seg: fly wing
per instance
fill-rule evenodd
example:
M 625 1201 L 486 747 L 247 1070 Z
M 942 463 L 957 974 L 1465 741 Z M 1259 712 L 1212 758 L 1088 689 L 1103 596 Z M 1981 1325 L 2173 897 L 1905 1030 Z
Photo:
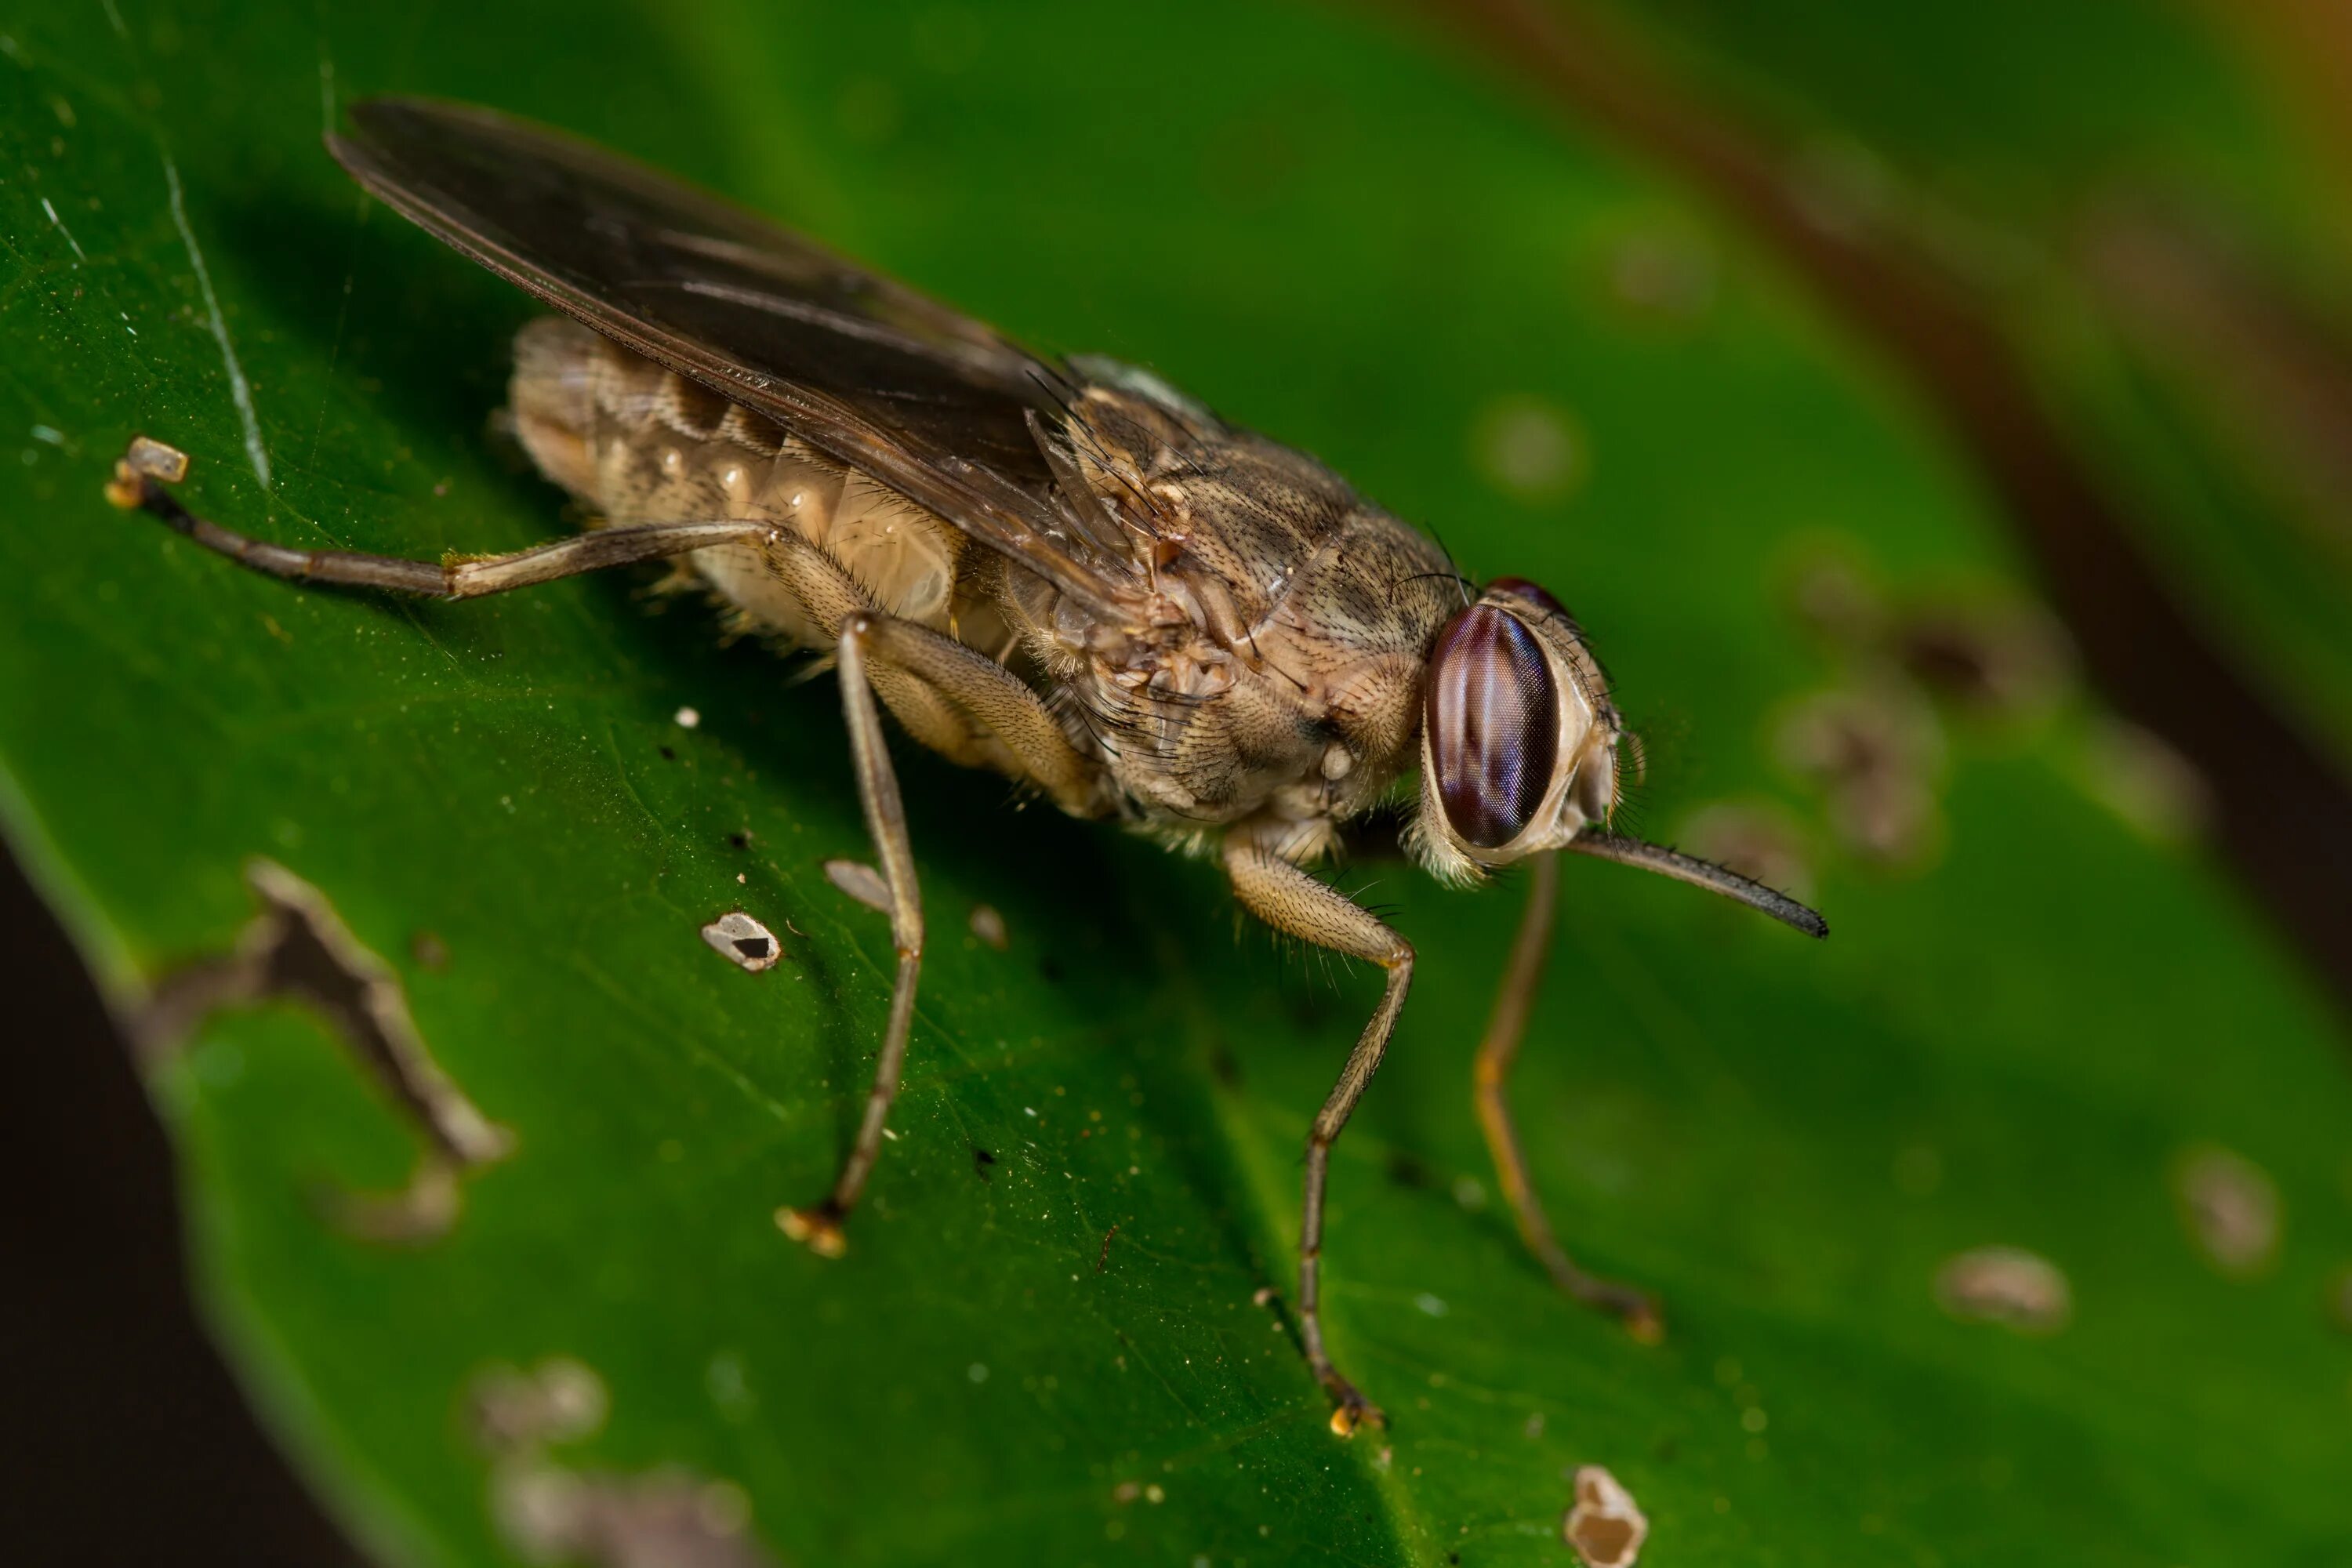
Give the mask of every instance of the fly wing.
M 1125 618 L 1137 581 L 1130 550 L 1063 491 L 1034 432 L 1058 425 L 1076 389 L 1066 374 L 971 320 L 725 202 L 572 139 L 477 108 L 396 97 L 354 104 L 352 134 L 327 139 L 332 155 L 370 192 L 446 243 L 603 334 L 775 420 L 822 450 L 903 493 L 982 542 L 1016 559 L 1100 616 Z

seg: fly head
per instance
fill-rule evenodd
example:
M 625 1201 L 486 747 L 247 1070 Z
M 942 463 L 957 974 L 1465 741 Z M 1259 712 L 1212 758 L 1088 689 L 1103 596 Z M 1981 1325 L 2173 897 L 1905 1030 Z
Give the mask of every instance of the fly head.
M 1618 803 L 1618 745 L 1626 736 L 1607 695 L 1606 679 L 1567 610 L 1541 587 L 1521 579 L 1503 577 L 1445 623 L 1433 644 L 1423 692 L 1422 797 L 1411 837 L 1424 864 L 1446 880 L 1470 880 L 1486 869 L 1563 846 L 1590 825 L 1605 824 Z

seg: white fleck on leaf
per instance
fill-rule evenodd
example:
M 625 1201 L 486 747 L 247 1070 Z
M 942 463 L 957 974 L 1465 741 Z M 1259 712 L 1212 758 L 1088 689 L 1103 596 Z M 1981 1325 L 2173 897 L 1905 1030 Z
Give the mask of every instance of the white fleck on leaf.
M 2066 1276 L 2054 1264 L 2034 1253 L 2015 1247 L 1991 1246 L 1963 1252 L 1948 1261 L 1936 1276 L 1936 1295 L 1947 1311 L 1962 1320 L 1996 1322 L 2025 1333 L 2053 1333 L 2064 1327 L 2071 1315 L 2071 1289 Z
M 703 939 L 716 951 L 749 972 L 759 973 L 772 967 L 781 958 L 781 943 L 772 931 L 759 921 L 742 910 L 730 911 L 701 928 Z
M 2175 1191 L 2184 1224 L 2203 1255 L 2221 1273 L 2242 1279 L 2263 1273 L 2277 1256 L 2282 1228 L 2281 1203 L 2276 1184 L 2265 1171 L 2234 1152 L 2208 1144 L 2189 1151 L 2175 1166 Z

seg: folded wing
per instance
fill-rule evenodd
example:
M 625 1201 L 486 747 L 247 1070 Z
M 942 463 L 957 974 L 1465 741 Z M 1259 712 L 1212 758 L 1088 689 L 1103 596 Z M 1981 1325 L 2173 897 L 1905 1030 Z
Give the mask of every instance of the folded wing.
M 583 142 L 477 108 L 408 99 L 376 99 L 353 106 L 350 134 L 328 138 L 331 153 L 365 188 L 438 238 L 595 331 L 779 422 L 812 444 L 896 489 L 983 544 L 1012 556 L 1097 616 L 1118 621 L 1137 613 L 1135 552 L 1085 499 L 1066 495 L 1036 433 L 1059 426 L 1077 388 L 1068 370 L 1024 351 L 985 326 L 725 202 Z

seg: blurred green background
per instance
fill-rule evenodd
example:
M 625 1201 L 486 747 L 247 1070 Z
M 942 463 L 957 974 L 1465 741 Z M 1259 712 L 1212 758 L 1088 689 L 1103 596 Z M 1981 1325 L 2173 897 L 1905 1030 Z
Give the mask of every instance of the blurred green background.
M 360 1552 L 379 1563 L 646 1562 L 580 1532 L 596 1508 L 777 1563 L 1556 1563 L 1574 1467 L 1606 1465 L 1649 1514 L 1649 1563 L 2222 1565 L 2352 1562 L 2352 1101 L 2345 1010 L 2352 994 L 2352 377 L 2343 269 L 2352 32 L 2324 5 L 1664 0 L 1643 5 L 554 4 L 376 6 L 97 0 L 0 8 L 0 829 L 116 1010 L 239 931 L 254 855 L 309 879 L 399 976 L 435 1055 L 518 1142 L 438 1240 L 372 1245 L 330 1224 L 321 1194 L 399 1186 L 417 1144 L 313 1016 L 280 1006 L 217 1017 L 146 1078 L 173 1143 L 199 1305 L 266 1427 Z M 193 454 L 192 505 L 266 538 L 416 554 L 514 548 L 562 530 L 562 505 L 490 428 L 523 299 L 359 196 L 318 142 L 350 98 L 391 89 L 470 99 L 558 123 L 734 195 L 1049 350 L 1111 352 L 1324 458 L 1486 575 L 1535 577 L 1578 611 L 1649 751 L 1627 824 L 1787 879 L 1832 918 L 1821 947 L 1684 889 L 1577 861 L 1517 1093 L 1539 1190 L 1580 1257 L 1663 1294 L 1670 1335 L 1651 1348 L 1558 1300 L 1501 1211 L 1469 1105 L 1469 1060 L 1517 912 L 1514 889 L 1446 894 L 1399 863 L 1341 869 L 1423 955 L 1394 1053 L 1337 1154 L 1326 1274 L 1334 1348 L 1394 1426 L 1341 1444 L 1265 1289 L 1290 1293 L 1300 1142 L 1377 985 L 1240 931 L 1212 868 L 1006 800 L 999 784 L 899 751 L 934 938 L 894 1141 L 840 1263 L 787 1245 L 768 1216 L 818 1192 L 844 1142 L 887 995 L 888 934 L 819 869 L 864 850 L 832 689 L 618 578 L 446 608 L 299 593 L 236 573 L 99 499 L 134 429 Z M 110 1447 L 68 1401 L 25 1401 L 17 1475 L 49 1561 L 121 1561 L 152 1478 L 65 1462 Z M 482 1390 L 548 1368 L 602 1415 L 520 1452 L 477 1430 Z M 60 1151 L 11 1201 L 47 1208 L 135 1128 L 68 1122 L 34 1093 L 11 1097 Z M 2049 1266 L 2009 1324 L 1953 1294 L 1952 1261 L 2000 1246 Z M 97 1232 L 15 1276 L 35 1296 L 134 1269 L 128 1237 Z M 786 936 L 779 968 L 750 977 L 705 949 L 696 928 L 740 906 Z M 16 1055 L 113 1049 L 35 1029 Z M 969 932 L 978 904 L 1002 911 L 1003 952 Z

